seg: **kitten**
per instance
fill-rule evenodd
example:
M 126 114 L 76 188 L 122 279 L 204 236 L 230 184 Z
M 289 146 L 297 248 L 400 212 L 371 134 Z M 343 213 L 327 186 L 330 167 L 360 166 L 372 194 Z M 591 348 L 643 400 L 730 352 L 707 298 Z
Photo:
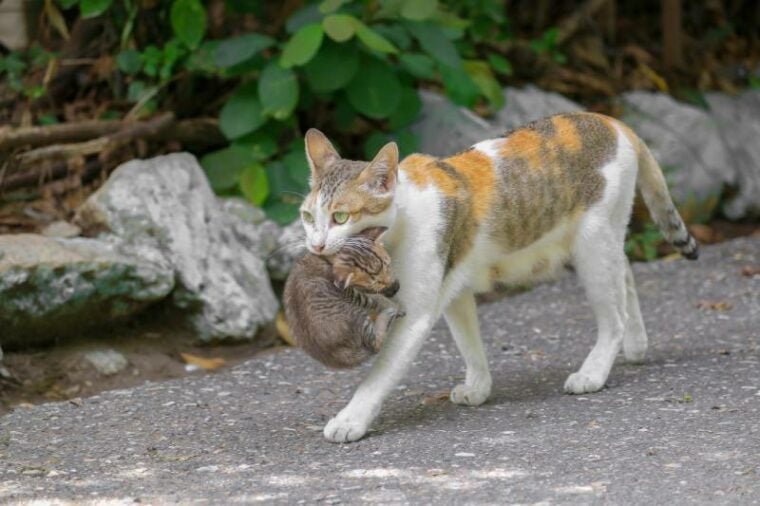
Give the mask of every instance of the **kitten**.
M 306 154 L 311 170 L 311 189 L 301 207 L 308 249 L 327 256 L 339 250 L 348 237 L 369 226 L 389 227 L 383 240 L 393 260 L 395 273 L 402 282 L 398 298 L 408 315 L 394 327 L 365 381 L 359 387 L 349 404 L 325 425 L 324 436 L 335 443 L 361 439 L 380 410 L 384 400 L 408 370 L 437 319 L 443 314 L 466 366 L 465 381 L 451 389 L 451 402 L 479 406 L 491 393 L 491 376 L 479 330 L 474 294 L 491 289 L 494 282 L 517 283 L 549 278 L 570 261 L 585 290 L 597 322 L 596 343 L 580 368 L 565 380 L 565 392 L 579 395 L 602 390 L 620 349 L 629 361 L 642 361 L 648 343 L 632 273 L 624 251 L 624 241 L 637 185 L 654 220 L 666 239 L 688 259 L 696 259 L 699 250 L 672 202 L 662 171 L 646 145 L 624 124 L 612 118 L 592 113 L 573 113 L 541 119 L 498 138 L 483 141 L 462 152 L 443 159 L 415 153 L 398 162 L 398 147 L 392 142 L 383 147 L 371 162 L 343 160 L 324 135 L 313 129 L 306 133 Z
M 355 236 L 348 238 L 335 256 L 327 258 L 308 253 L 296 262 L 286 283 L 284 291 L 285 314 L 296 343 L 315 359 L 331 368 L 348 368 L 356 366 L 365 361 L 379 350 L 390 327 L 396 318 L 404 315 L 390 298 L 399 290 L 399 283 L 391 277 L 389 255 L 379 242 L 379 238 L 386 229 L 379 227 L 372 227 Z

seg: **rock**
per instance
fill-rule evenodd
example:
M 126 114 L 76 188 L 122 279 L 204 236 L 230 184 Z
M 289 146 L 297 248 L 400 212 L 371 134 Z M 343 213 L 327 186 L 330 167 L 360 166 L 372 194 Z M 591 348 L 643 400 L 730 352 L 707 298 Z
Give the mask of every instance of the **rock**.
M 203 172 L 195 158 L 188 154 L 174 154 L 146 160 L 130 161 L 117 168 L 106 183 L 84 203 L 78 212 L 78 221 L 86 228 L 107 230 L 100 236 L 116 244 L 122 253 L 153 263 L 158 263 L 174 272 L 176 284 L 172 297 L 174 304 L 189 311 L 191 322 L 202 340 L 253 338 L 260 326 L 274 321 L 278 304 L 270 284 L 262 254 L 267 251 L 273 230 L 262 231 L 236 214 L 224 212 L 222 208 L 241 207 L 236 204 L 222 204 L 213 193 Z
M 304 245 L 305 234 L 300 220 L 297 220 L 281 230 L 277 240 L 275 249 L 267 256 L 267 266 L 271 278 L 277 280 L 285 280 L 292 267 L 295 260 L 307 251 Z
M 717 208 L 724 182 L 736 180 L 736 172 L 731 162 L 730 154 L 722 140 L 718 125 L 707 111 L 676 101 L 668 95 L 652 92 L 636 91 L 625 93 L 622 97 L 625 112 L 622 119 L 645 141 L 662 167 L 668 181 L 673 199 L 687 222 L 702 221 L 709 219 Z
M 749 90 L 738 96 L 734 97 L 721 93 L 709 93 L 705 96 L 711 115 L 719 129 L 723 141 L 728 150 L 728 164 L 723 168 L 727 183 L 734 185 L 738 190 L 736 195 L 724 205 L 723 211 L 731 219 L 760 216 L 760 142 L 760 90 Z
M 420 94 L 422 106 L 418 121 L 411 127 L 413 132 L 417 135 L 419 152 L 437 156 L 446 156 L 467 148 L 476 142 L 496 136 L 499 131 L 486 121 L 469 110 L 452 104 L 447 98 L 439 94 L 422 90 Z
M 7 345 L 27 345 L 54 341 L 61 337 L 79 332 L 86 327 L 133 315 L 148 305 L 167 296 L 174 286 L 174 272 L 166 267 L 121 254 L 112 243 L 91 239 L 58 239 L 29 234 L 0 236 L 0 329 L 0 343 Z
M 411 129 L 418 135 L 419 143 L 418 148 L 419 152 L 440 156 L 446 156 L 467 148 L 480 141 L 502 135 L 507 131 L 523 125 L 531 121 L 555 114 L 582 110 L 581 106 L 556 93 L 543 91 L 533 86 L 527 86 L 523 88 L 505 88 L 503 92 L 506 100 L 505 106 L 489 121 L 478 116 L 468 109 L 454 105 L 446 98 L 436 93 L 421 90 L 422 109 L 419 119 Z
M 509 87 L 504 89 L 505 105 L 495 116 L 490 123 L 499 129 L 499 133 L 503 134 L 505 130 L 512 130 L 532 121 L 556 114 L 582 111 L 583 109 L 580 105 L 556 93 L 542 90 L 534 86 L 526 86 L 522 88 L 513 88 Z
M 102 350 L 96 350 L 84 354 L 83 358 L 93 366 L 100 374 L 107 375 L 113 375 L 125 369 L 129 365 L 125 356 L 115 350 L 111 349 L 104 349 Z
M 56 237 L 67 238 L 76 237 L 81 234 L 81 228 L 65 221 L 60 220 L 49 224 L 41 231 L 41 235 L 48 237 Z
M 239 198 L 223 198 L 219 200 L 221 209 L 226 216 L 229 225 L 243 246 L 247 249 L 256 253 L 259 258 L 265 259 L 271 255 L 277 247 L 279 238 L 282 232 L 281 228 L 274 222 L 267 219 L 264 211 Z

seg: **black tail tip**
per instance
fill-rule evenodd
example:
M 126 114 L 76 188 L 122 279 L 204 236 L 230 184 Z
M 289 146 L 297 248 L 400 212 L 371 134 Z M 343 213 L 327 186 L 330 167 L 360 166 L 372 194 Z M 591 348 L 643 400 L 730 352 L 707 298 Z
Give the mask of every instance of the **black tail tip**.
M 693 261 L 698 259 L 699 257 L 699 247 L 695 244 L 694 248 L 688 251 L 681 251 L 682 256 L 688 260 L 689 260 Z

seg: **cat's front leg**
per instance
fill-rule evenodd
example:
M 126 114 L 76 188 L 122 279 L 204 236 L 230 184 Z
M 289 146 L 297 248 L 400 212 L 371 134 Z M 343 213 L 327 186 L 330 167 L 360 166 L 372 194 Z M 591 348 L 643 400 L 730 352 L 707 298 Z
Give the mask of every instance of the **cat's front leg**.
M 347 406 L 328 422 L 324 429 L 324 436 L 328 441 L 339 443 L 355 441 L 364 436 L 381 409 L 382 403 L 389 393 L 405 374 L 416 356 L 435 321 L 435 304 L 422 305 L 426 310 L 419 308 L 398 321 L 379 353 L 368 376 L 362 383 Z
M 444 316 L 454 338 L 456 344 L 465 361 L 466 371 L 465 383 L 455 386 L 451 393 L 450 398 L 453 403 L 475 406 L 484 403 L 490 395 L 492 382 L 485 352 L 480 334 L 475 298 L 472 290 L 466 290 L 445 307 Z

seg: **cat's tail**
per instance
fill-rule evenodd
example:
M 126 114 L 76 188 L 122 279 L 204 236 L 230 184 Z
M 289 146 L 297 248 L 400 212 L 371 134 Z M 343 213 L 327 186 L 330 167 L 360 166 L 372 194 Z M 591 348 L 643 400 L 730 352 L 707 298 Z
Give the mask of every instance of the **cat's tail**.
M 638 139 L 639 144 L 638 157 L 639 172 L 638 185 L 647 206 L 654 221 L 667 241 L 685 257 L 690 260 L 696 260 L 699 255 L 699 249 L 697 241 L 689 232 L 683 220 L 675 206 L 669 193 L 664 175 L 661 168 L 644 142 Z

